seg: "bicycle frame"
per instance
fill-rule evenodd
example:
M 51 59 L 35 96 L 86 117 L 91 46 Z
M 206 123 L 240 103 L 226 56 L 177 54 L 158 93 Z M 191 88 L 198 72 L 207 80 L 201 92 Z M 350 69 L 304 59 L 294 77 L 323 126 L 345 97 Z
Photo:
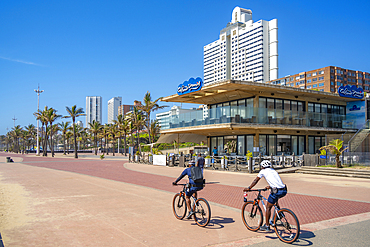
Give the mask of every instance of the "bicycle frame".
M 180 193 L 181 196 L 185 196 L 186 199 L 186 192 L 185 194 L 187 187 L 188 184 L 176 184 L 178 185 L 182 185 L 183 187 L 182 191 Z M 194 193 L 190 198 L 190 199 L 192 203 L 191 208 L 194 206 L 195 202 L 197 199 L 194 195 Z
M 257 191 L 259 192 L 256 198 L 253 200 L 254 204 L 255 205 L 259 205 L 260 201 L 261 202 L 265 213 L 266 215 L 266 206 L 264 201 L 268 202 L 266 201 L 269 201 L 263 196 L 261 194 L 262 191 L 266 191 L 268 189 L 261 189 L 257 190 L 249 190 L 252 191 Z M 279 209 L 280 211 L 280 207 L 275 204 L 273 205 L 274 209 L 272 217 L 270 217 L 270 224 L 273 228 L 274 226 L 272 218 L 273 220 L 276 214 L 279 220 L 280 218 L 280 217 L 277 213 Z

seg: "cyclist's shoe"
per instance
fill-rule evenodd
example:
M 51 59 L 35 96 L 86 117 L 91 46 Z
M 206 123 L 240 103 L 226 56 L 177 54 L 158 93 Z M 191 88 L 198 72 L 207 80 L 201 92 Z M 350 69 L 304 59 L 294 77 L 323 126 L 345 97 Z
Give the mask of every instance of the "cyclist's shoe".
M 186 219 L 191 219 L 194 213 L 194 211 L 190 211 L 188 215 L 187 214 Z
M 269 225 L 268 227 L 266 224 L 262 226 L 261 226 L 259 230 L 264 231 L 270 231 L 271 230 Z

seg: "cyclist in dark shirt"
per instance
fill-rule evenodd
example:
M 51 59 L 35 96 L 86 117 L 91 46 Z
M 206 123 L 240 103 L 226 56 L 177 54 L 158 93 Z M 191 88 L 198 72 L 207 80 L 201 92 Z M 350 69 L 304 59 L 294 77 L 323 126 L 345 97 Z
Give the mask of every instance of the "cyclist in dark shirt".
M 203 189 L 203 183 L 197 184 L 192 180 L 191 175 L 191 168 L 192 164 L 193 163 L 189 162 L 189 167 L 184 170 L 181 174 L 176 180 L 177 181 L 173 182 L 173 185 L 177 185 L 177 184 L 183 177 L 188 176 L 189 181 L 188 186 L 189 186 L 185 193 L 186 195 L 186 201 L 189 212 L 188 216 L 185 218 L 190 219 L 194 213 L 191 208 L 191 203 L 190 198 L 194 193 L 195 198 L 197 198 L 197 191 Z

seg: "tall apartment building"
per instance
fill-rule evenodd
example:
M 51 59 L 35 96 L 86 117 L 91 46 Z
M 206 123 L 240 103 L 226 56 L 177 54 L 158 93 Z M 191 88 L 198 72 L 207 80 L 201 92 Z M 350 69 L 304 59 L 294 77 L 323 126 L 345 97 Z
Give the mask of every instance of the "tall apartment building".
M 117 116 L 119 115 L 119 106 L 122 105 L 122 97 L 114 97 L 108 101 L 108 124 L 112 124 L 114 120 L 117 120 Z
M 133 111 L 134 105 L 120 105 L 118 108 L 118 115 L 124 115 L 128 112 Z
M 328 92 L 337 93 L 340 86 L 351 85 L 355 85 L 362 88 L 366 92 L 370 92 L 370 73 L 333 66 L 328 66 L 326 67 L 312 70 L 296 74 L 283 77 L 269 82 L 270 84 L 279 85 L 283 85 L 298 88 L 315 90 Z
M 253 23 L 252 16 L 252 11 L 247 9 L 236 7 L 232 13 L 232 20 L 225 28 L 220 31 L 219 39 L 205 46 L 204 47 L 204 85 L 224 80 L 231 79 L 247 81 L 264 82 L 270 81 L 278 78 L 278 33 L 277 18 L 270 21 L 260 20 Z
M 86 99 L 86 124 L 87 128 L 90 122 L 91 124 L 93 120 L 97 121 L 102 124 L 102 97 L 100 96 L 87 96 Z

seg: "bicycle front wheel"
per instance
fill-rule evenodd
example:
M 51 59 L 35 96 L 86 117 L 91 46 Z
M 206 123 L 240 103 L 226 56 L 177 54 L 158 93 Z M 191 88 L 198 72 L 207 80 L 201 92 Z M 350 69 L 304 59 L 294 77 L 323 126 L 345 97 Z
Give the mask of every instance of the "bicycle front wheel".
M 285 208 L 280 210 L 279 210 L 277 214 L 274 218 L 274 226 L 275 232 L 281 241 L 285 242 L 286 243 L 292 243 L 298 239 L 300 232 L 300 225 L 298 219 L 294 213 L 290 210 Z
M 200 198 L 196 200 L 193 206 L 194 218 L 196 222 L 199 226 L 203 227 L 207 226 L 210 221 L 211 215 L 211 210 L 209 204 L 206 199 Z
M 252 231 L 256 231 L 262 226 L 263 220 L 263 216 L 262 211 L 259 205 L 255 205 L 253 201 L 249 201 L 245 203 L 244 204 L 242 208 L 242 219 L 244 224 L 248 229 Z
M 182 219 L 184 218 L 187 211 L 187 206 L 184 195 L 181 195 L 181 193 L 177 193 L 174 197 L 172 202 L 173 212 L 176 218 L 181 220 Z

